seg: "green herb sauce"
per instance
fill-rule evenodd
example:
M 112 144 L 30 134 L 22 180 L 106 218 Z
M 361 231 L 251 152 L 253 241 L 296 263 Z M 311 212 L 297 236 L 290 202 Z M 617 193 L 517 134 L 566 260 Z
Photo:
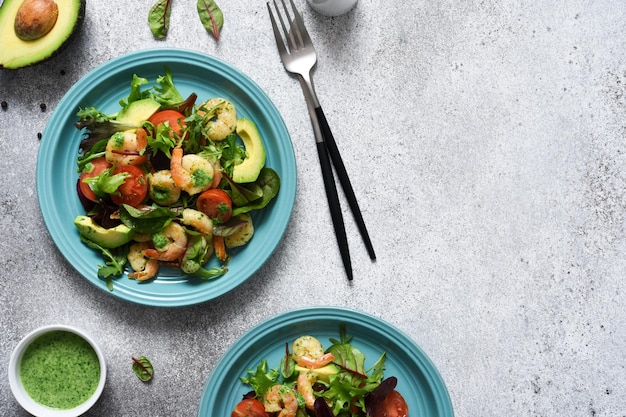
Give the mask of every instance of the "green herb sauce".
M 37 338 L 27 347 L 20 364 L 20 377 L 25 390 L 32 399 L 38 403 L 56 409 L 71 409 L 87 401 L 97 388 L 100 377 L 100 365 L 96 353 L 89 343 L 81 337 L 71 332 L 58 330 L 47 333 Z

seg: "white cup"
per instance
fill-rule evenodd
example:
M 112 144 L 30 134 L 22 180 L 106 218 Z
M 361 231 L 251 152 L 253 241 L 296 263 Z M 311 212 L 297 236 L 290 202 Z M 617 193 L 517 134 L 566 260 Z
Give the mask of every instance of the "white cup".
M 358 0 L 307 0 L 310 6 L 319 13 L 326 16 L 338 16 L 348 12 L 355 6 Z

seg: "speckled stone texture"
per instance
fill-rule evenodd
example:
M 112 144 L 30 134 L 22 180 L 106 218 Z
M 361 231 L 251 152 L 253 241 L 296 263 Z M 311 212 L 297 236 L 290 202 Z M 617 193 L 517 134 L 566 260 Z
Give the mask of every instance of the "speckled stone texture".
M 444 378 L 457 416 L 626 416 L 625 204 L 626 3 L 618 0 L 427 1 L 393 2 L 362 0 L 348 14 L 334 18 L 322 17 L 298 0 L 320 58 L 314 76 L 318 94 L 343 155 L 379 258 L 370 263 L 349 212 L 344 208 L 355 273 L 352 284 L 346 281 L 332 229 L 310 123 L 299 84 L 283 70 L 275 46 L 264 1 L 220 1 L 226 20 L 220 41 L 216 43 L 200 25 L 192 1 L 174 1 L 169 36 L 163 41 L 154 40 L 145 21 L 152 2 L 88 1 L 83 31 L 62 54 L 40 65 L 16 71 L 0 71 L 0 99 L 9 105 L 0 111 L 0 310 L 0 374 L 6 375 L 10 353 L 21 337 L 41 324 L 64 323 L 88 329 L 102 342 L 109 366 L 108 383 L 100 400 L 87 416 L 195 416 L 204 384 L 221 355 L 251 326 L 289 308 L 310 305 L 336 305 L 358 308 L 385 319 L 407 333 L 425 350 Z M 188 308 L 158 309 L 128 304 L 94 288 L 68 265 L 49 237 L 39 211 L 34 177 L 39 136 L 64 93 L 88 71 L 120 54 L 153 47 L 175 47 L 201 51 L 235 65 L 254 80 L 276 104 L 290 132 L 297 158 L 298 190 L 293 215 L 283 241 L 266 265 L 243 286 L 215 301 Z M 157 375 L 149 385 L 141 382 L 130 372 L 130 356 L 143 354 L 152 359 Z M 11 394 L 6 376 L 0 379 L 0 416 L 25 416 Z

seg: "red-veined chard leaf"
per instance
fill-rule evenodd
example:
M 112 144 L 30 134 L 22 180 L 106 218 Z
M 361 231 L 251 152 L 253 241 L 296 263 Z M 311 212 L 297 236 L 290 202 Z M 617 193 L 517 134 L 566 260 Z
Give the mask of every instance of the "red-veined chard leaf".
M 372 415 L 375 408 L 378 404 L 383 402 L 389 393 L 394 390 L 397 384 L 397 379 L 394 375 L 382 381 L 378 387 L 368 394 L 365 398 L 365 404 L 368 415 Z
M 280 370 L 283 378 L 287 379 L 291 377 L 294 373 L 295 369 L 295 362 L 290 353 L 288 342 L 285 345 L 285 356 L 282 357 L 280 365 Z
M 222 28 L 224 21 L 224 17 L 222 11 L 214 0 L 198 0 L 197 5 L 197 10 L 201 21 L 204 27 L 213 35 L 216 40 L 219 40 L 219 34 Z
M 154 374 L 154 370 L 152 365 L 150 361 L 144 356 L 140 356 L 139 358 L 132 357 L 133 363 L 132 368 L 134 372 L 142 381 L 146 382 L 151 380 Z
M 322 397 L 317 397 L 314 403 L 314 409 L 317 417 L 335 417 L 332 411 L 326 402 Z
M 171 9 L 173 0 L 158 0 L 151 8 L 149 12 L 148 19 L 150 29 L 153 35 L 154 36 L 159 39 L 165 38 L 169 29 Z

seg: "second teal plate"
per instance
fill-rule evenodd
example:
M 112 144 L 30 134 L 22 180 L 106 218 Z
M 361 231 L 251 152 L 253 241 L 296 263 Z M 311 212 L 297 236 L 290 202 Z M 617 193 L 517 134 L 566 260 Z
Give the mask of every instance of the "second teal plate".
M 353 336 L 352 342 L 366 357 L 366 368 L 372 365 L 383 351 L 387 352 L 385 376 L 395 376 L 398 380 L 397 389 L 406 400 L 410 416 L 429 417 L 450 417 L 454 415 L 448 392 L 438 371 L 424 352 L 408 336 L 389 324 L 375 317 L 356 310 L 323 307 L 293 310 L 274 317 L 254 327 L 238 340 L 221 359 L 207 382 L 200 401 L 198 417 L 228 416 L 245 393 L 251 389 L 240 381 L 240 377 L 247 376 L 247 369 L 255 369 L 260 360 L 267 359 L 269 367 L 277 367 L 284 352 L 285 342 L 290 344 L 298 337 L 304 335 L 316 336 L 326 348 L 329 338 L 338 338 L 340 324 L 345 323 L 347 334 Z

